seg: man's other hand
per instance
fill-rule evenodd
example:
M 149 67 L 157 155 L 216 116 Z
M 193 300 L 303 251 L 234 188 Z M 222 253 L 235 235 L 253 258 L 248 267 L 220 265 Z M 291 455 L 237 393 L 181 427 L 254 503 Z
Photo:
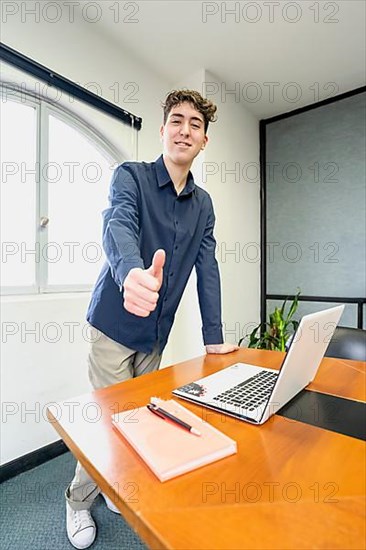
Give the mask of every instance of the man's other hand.
M 143 317 L 149 316 L 151 312 L 155 310 L 159 296 L 159 291 L 161 287 L 163 279 L 163 269 L 166 257 L 164 249 L 160 249 L 155 252 L 151 266 L 147 269 L 135 268 L 131 269 L 126 278 L 123 284 L 124 290 L 124 306 L 127 311 L 138 316 Z
M 221 343 L 223 344 L 211 345 L 206 345 L 206 353 L 209 354 L 224 354 L 239 350 L 239 346 L 228 343 Z

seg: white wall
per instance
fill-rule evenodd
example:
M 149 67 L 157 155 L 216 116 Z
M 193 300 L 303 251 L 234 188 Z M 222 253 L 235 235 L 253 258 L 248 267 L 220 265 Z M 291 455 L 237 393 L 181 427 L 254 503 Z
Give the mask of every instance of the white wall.
M 210 132 L 211 143 L 206 152 L 206 189 L 210 192 L 215 206 L 216 216 L 216 238 L 218 246 L 216 255 L 219 262 L 223 289 L 223 309 L 224 335 L 228 341 L 237 343 L 239 338 L 248 332 L 248 328 L 259 323 L 260 297 L 260 192 L 259 169 L 259 121 L 239 103 L 228 99 L 222 101 L 221 94 L 217 93 L 209 97 L 218 104 L 218 121 L 212 125 Z M 206 71 L 206 84 L 217 83 L 220 90 L 221 84 L 215 76 Z
M 8 297 L 2 299 L 2 328 L 15 333 L 8 334 L 2 348 L 2 384 L 3 418 L 1 463 L 9 461 L 58 439 L 56 432 L 45 421 L 45 405 L 52 401 L 66 399 L 89 390 L 85 361 L 88 343 L 84 328 L 88 294 L 24 297 Z M 161 79 L 131 54 L 103 36 L 93 32 L 93 26 L 79 23 L 67 26 L 42 22 L 32 25 L 31 21 L 24 25 L 17 19 L 11 19 L 3 28 L 3 42 L 74 81 L 84 84 L 97 81 L 106 99 L 113 101 L 114 97 L 111 87 L 117 81 L 121 93 L 119 105 L 143 117 L 143 129 L 139 134 L 139 159 L 154 160 L 161 152 L 158 131 L 161 121 L 160 101 L 173 86 Z M 258 122 L 239 105 L 221 103 L 219 98 L 213 97 L 219 108 L 219 121 L 211 126 L 209 132 L 211 142 L 205 151 L 196 161 L 193 171 L 198 184 L 202 183 L 205 163 L 242 163 L 259 161 Z M 220 172 L 207 178 L 205 186 L 214 200 L 217 220 L 216 235 L 218 243 L 226 242 L 229 249 L 238 241 L 242 247 L 248 241 L 259 242 L 259 182 L 252 185 L 242 183 L 222 182 Z M 235 328 L 235 324 L 259 320 L 259 263 L 237 262 L 219 255 L 222 278 L 225 329 Z M 201 337 L 201 323 L 193 276 L 190 282 L 181 305 L 163 360 L 162 366 L 204 353 Z M 178 83 L 200 89 L 205 81 L 212 81 L 213 77 L 202 69 Z M 135 82 L 138 87 L 138 103 L 123 102 L 123 85 L 128 82 Z M 33 328 L 39 331 L 40 337 L 37 343 L 35 335 L 25 331 Z M 73 342 L 70 336 L 70 323 L 76 323 Z M 228 341 L 237 341 L 237 335 L 227 335 Z
M 85 293 L 65 295 L 61 294 L 49 296 L 7 297 L 2 299 L 1 396 L 2 405 L 1 460 L 5 462 L 41 447 L 60 438 L 46 420 L 46 404 L 86 392 L 89 388 L 86 361 L 87 347 L 90 336 L 85 320 L 85 313 L 89 296 Z

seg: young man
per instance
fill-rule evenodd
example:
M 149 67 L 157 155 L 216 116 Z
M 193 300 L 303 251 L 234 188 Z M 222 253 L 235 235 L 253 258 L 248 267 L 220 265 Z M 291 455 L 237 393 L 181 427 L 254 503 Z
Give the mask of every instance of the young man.
M 213 231 L 215 219 L 210 195 L 195 184 L 190 170 L 193 160 L 208 143 L 207 130 L 209 122 L 214 120 L 216 106 L 193 90 L 177 90 L 169 94 L 164 105 L 164 122 L 160 129 L 164 152 L 154 163 L 125 162 L 116 169 L 113 176 L 110 193 L 110 207 L 104 213 L 103 242 L 107 260 L 95 286 L 87 316 L 89 323 L 99 331 L 99 338 L 92 344 L 89 356 L 89 377 L 94 388 L 99 388 L 156 370 L 159 366 L 162 352 L 167 342 L 177 308 L 192 269 L 196 268 L 199 300 L 203 326 L 202 331 L 207 353 L 228 353 L 239 348 L 223 342 L 221 316 L 220 279 L 215 254 L 215 242 Z M 67 531 L 70 542 L 77 548 L 88 548 L 96 537 L 96 527 L 89 510 L 100 490 L 78 462 L 74 478 L 66 492 Z M 105 497 L 108 508 L 118 513 L 118 509 Z

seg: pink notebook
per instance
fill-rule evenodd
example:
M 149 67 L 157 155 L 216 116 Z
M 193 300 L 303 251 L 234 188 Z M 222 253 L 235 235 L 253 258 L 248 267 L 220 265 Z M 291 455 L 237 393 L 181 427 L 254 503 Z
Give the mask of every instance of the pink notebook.
M 196 436 L 173 423 L 163 419 L 150 412 L 146 406 L 112 415 L 112 422 L 161 481 L 165 481 L 172 478 L 233 454 L 237 453 L 237 446 L 236 442 L 203 420 L 180 404 L 173 400 L 164 401 L 159 399 L 159 406 L 201 432 L 201 436 Z

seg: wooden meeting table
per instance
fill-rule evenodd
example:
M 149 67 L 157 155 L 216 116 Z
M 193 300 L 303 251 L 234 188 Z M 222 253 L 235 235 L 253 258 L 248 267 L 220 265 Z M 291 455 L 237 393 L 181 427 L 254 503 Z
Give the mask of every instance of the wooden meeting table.
M 141 377 L 124 382 L 65 401 L 49 408 L 47 416 L 68 447 L 102 489 L 116 504 L 127 521 L 149 547 L 155 549 L 213 550 L 218 549 L 365 549 L 365 489 L 366 455 L 364 442 L 360 439 L 276 414 L 260 427 L 175 398 L 199 416 L 238 442 L 238 453 L 189 473 L 163 483 L 158 480 L 135 451 L 112 426 L 111 415 L 120 411 L 146 405 L 152 395 L 170 400 L 172 390 L 237 362 L 243 362 L 278 369 L 283 358 L 283 353 L 242 348 L 236 352 L 226 355 L 209 355 L 181 363 Z M 324 358 L 310 390 L 358 401 L 365 401 L 365 378 L 366 364 L 362 362 Z

